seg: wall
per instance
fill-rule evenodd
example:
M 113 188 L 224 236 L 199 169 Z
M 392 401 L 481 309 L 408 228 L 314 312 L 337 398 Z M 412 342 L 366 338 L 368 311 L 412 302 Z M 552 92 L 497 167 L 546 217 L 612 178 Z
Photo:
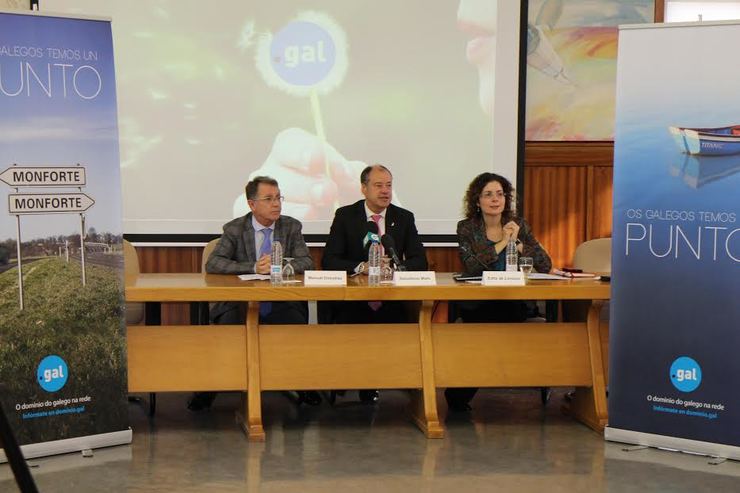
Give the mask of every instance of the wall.
M 537 237 L 550 253 L 554 266 L 565 266 L 570 265 L 576 246 L 586 240 L 611 236 L 613 142 L 527 142 L 525 153 L 525 189 L 524 214 L 532 226 Z M 143 272 L 199 272 L 201 263 L 201 248 L 177 248 L 145 247 L 137 249 Z M 440 272 L 461 270 L 456 248 L 433 247 L 426 249 L 431 268 Z M 187 320 L 187 307 L 170 305 L 163 308 L 163 323 L 182 323 Z M 656 22 L 663 21 L 664 0 L 655 0 Z M 316 264 L 320 262 L 321 249 L 311 248 Z

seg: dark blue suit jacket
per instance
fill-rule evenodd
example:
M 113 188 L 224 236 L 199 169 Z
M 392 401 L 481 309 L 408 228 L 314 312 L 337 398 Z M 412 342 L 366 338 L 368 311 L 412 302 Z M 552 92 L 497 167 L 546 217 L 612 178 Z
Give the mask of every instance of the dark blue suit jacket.
M 363 199 L 353 204 L 337 209 L 324 250 L 322 261 L 322 268 L 326 270 L 342 270 L 352 273 L 357 265 L 363 261 L 367 261 L 368 247 L 362 244 L 368 231 Z M 385 234 L 392 236 L 395 242 L 399 256 L 409 271 L 427 270 L 428 266 L 425 252 L 417 231 L 413 214 L 409 211 L 391 204 L 387 210 L 385 218 Z

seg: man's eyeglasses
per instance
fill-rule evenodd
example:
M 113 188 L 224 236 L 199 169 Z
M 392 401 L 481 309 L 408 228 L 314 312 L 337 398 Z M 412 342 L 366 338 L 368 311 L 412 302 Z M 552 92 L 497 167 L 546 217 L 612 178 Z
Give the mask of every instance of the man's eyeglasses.
M 267 203 L 272 203 L 283 202 L 285 197 L 283 196 L 269 196 L 265 197 L 252 199 L 251 200 L 257 201 L 261 201 Z

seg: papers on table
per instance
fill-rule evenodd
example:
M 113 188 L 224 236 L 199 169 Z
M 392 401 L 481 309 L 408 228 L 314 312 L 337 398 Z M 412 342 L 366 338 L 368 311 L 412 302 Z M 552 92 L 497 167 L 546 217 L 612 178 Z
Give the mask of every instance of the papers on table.
M 573 276 L 563 276 L 555 274 L 542 273 L 538 273 L 532 272 L 528 277 L 529 280 L 599 280 L 600 276 L 593 274 Z
M 576 271 L 561 269 L 554 268 L 552 271 L 553 274 L 563 277 L 567 278 L 582 279 L 597 279 L 600 277 L 596 274 L 586 272 Z
M 270 280 L 270 275 L 254 274 L 243 274 L 238 276 L 239 279 L 244 281 L 259 280 Z
M 568 277 L 561 276 L 553 274 L 543 273 L 531 272 L 528 277 L 528 279 L 533 280 L 568 280 Z

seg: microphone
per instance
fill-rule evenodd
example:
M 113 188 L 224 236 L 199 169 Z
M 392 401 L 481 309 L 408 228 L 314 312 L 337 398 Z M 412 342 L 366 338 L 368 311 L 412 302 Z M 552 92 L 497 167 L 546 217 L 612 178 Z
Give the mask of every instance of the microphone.
M 405 271 L 406 267 L 402 264 L 399 258 L 396 248 L 395 242 L 393 238 L 390 234 L 386 234 L 381 237 L 381 242 L 386 252 L 388 252 L 398 271 Z
M 490 267 L 483 262 L 465 245 L 460 245 L 460 249 L 465 253 L 471 256 L 482 266 L 484 271 L 491 270 Z
M 366 235 L 363 239 L 363 248 L 367 247 L 369 243 L 374 242 L 378 243 L 380 242 L 378 225 L 373 221 L 367 221 L 367 229 L 368 231 Z

